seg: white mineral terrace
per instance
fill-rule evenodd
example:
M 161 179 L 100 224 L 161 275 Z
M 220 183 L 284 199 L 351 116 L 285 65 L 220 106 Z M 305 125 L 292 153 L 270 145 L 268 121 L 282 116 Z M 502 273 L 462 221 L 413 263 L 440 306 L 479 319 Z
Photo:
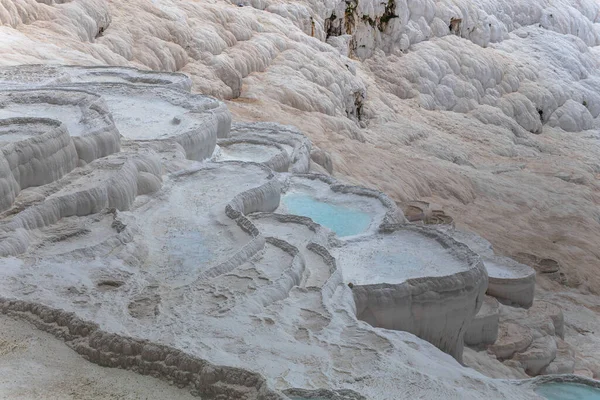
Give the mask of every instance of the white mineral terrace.
M 436 240 L 416 232 L 400 230 L 386 235 L 376 235 L 349 241 L 333 252 L 342 267 L 345 281 L 357 285 L 365 285 L 385 283 L 396 284 L 404 282 L 408 279 L 430 276 L 444 276 L 467 270 L 469 266 L 454 253 L 452 248 L 446 248 Z
M 121 133 L 128 139 L 138 140 L 157 139 L 166 138 L 172 135 L 176 135 L 180 132 L 191 128 L 192 122 L 184 115 L 188 110 L 159 99 L 150 99 L 142 97 L 134 97 L 130 95 L 116 96 L 105 95 L 104 97 L 115 119 L 115 122 Z
M 408 397 L 420 395 L 477 399 L 482 388 L 493 386 L 501 399 L 527 399 L 531 392 L 505 382 L 494 381 L 460 365 L 464 333 L 479 310 L 487 284 L 487 274 L 479 257 L 464 245 L 434 229 L 409 225 L 396 205 L 382 192 L 340 183 L 330 176 L 311 174 L 311 142 L 295 128 L 271 123 L 237 123 L 230 132 L 230 114 L 221 102 L 170 87 L 186 88 L 184 76 L 150 76 L 129 70 L 29 67 L 20 72 L 30 89 L 0 91 L 4 119 L 0 119 L 0 170 L 3 193 L 0 226 L 0 312 L 28 320 L 52 333 L 90 361 L 105 366 L 120 367 L 173 382 L 196 395 L 234 400 L 299 398 L 382 399 L 404 387 Z M 107 122 L 111 141 L 76 142 L 73 131 L 85 138 L 94 132 L 95 123 Z M 434 359 L 439 370 L 433 378 L 421 374 Z M 0 69 L 0 76 L 12 76 L 14 86 L 20 71 Z M 212 154 L 219 136 L 221 155 L 198 163 Z M 34 88 L 41 83 L 64 86 L 59 89 Z M 70 113 L 74 98 L 84 114 Z M 14 119 L 17 112 L 33 117 L 49 119 Z M 419 390 L 405 385 L 406 380 L 419 382 Z M 454 382 L 477 382 L 468 389 Z M 344 395 L 328 390 L 349 389 Z
M 475 233 L 447 228 L 442 228 L 442 230 L 452 236 L 456 239 L 466 244 L 474 251 L 482 257 L 489 277 L 489 284 L 487 292 L 489 295 L 494 296 L 505 302 L 512 303 L 525 307 L 530 307 L 533 303 L 535 288 L 535 271 L 532 267 L 520 263 L 507 257 L 496 255 L 490 243 Z
M 52 103 L 48 100 L 42 98 L 33 93 L 29 95 L 25 91 L 21 97 L 24 97 L 21 103 L 10 103 L 10 100 L 4 100 L 0 108 L 0 119 L 17 118 L 46 118 L 58 120 L 65 124 L 71 136 L 80 136 L 96 127 L 87 124 L 94 121 L 87 113 L 96 113 L 87 109 L 85 105 L 79 104 L 79 99 L 61 104 Z M 94 97 L 90 95 L 82 95 L 88 97 Z
M 117 126 L 126 138 L 134 140 L 162 139 L 179 135 L 186 131 L 193 130 L 207 129 L 211 127 L 205 127 L 202 120 L 208 117 L 204 113 L 226 113 L 226 109 L 221 104 L 210 98 L 198 95 L 192 95 L 176 90 L 163 87 L 159 89 L 142 85 L 110 83 L 100 84 L 82 82 L 75 86 L 84 87 L 88 90 L 101 94 L 114 118 Z
M 51 129 L 56 127 L 59 123 L 58 121 L 34 119 L 27 120 L 23 119 L 2 119 L 0 122 L 0 146 L 3 146 L 13 142 L 18 142 L 37 137 L 46 133 Z
M 480 308 L 488 278 L 481 260 L 464 245 L 431 228 L 402 225 L 384 225 L 378 234 L 343 242 L 339 248 L 333 250 L 333 254 L 339 261 L 345 280 L 353 289 L 358 318 L 374 326 L 412 332 L 432 343 L 462 361 L 463 335 Z
M 48 65 L 19 65 L 21 66 L 3 68 L 0 72 L 0 86 L 21 87 L 36 85 L 63 85 L 71 83 L 123 83 L 145 85 L 160 85 L 164 87 L 173 87 L 189 91 L 191 87 L 191 80 L 186 75 L 149 71 L 142 71 L 134 68 L 114 67 L 91 67 Z
M 81 109 L 76 105 L 63 105 L 41 104 L 30 104 L 25 106 L 21 105 L 16 105 L 5 107 L 0 110 L 0 118 L 31 117 L 38 117 L 53 118 L 59 120 L 65 124 L 72 136 L 79 136 L 86 131 L 86 127 L 79 122 L 84 118 Z
M 204 96 L 191 94 L 175 89 L 145 85 L 123 84 L 111 82 L 104 83 L 96 82 L 74 82 L 61 85 L 61 87 L 81 88 L 101 95 L 104 100 L 118 130 L 124 138 L 137 141 L 150 140 L 164 140 L 176 142 L 184 147 L 188 159 L 201 160 L 210 157 L 214 150 L 217 138 L 228 136 L 231 117 L 226 107 L 214 99 Z M 97 78 L 101 76 L 98 72 L 92 77 Z
M 220 160 L 226 161 L 227 160 L 231 160 L 248 161 L 261 163 L 265 162 L 280 153 L 280 149 L 274 146 L 246 143 L 235 143 L 227 146 L 221 146 Z
M 513 266 L 497 262 L 490 260 L 485 260 L 485 265 L 489 276 L 495 278 L 514 278 L 512 279 L 528 277 L 531 273 L 531 268 L 523 265 Z

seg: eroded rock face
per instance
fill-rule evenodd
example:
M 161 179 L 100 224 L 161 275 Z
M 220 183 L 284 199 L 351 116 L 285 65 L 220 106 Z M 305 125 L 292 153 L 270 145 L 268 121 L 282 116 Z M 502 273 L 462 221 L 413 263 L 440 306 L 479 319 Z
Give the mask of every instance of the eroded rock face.
M 526 310 L 503 305 L 500 307 L 498 340 L 487 349 L 505 364 L 513 368 L 522 370 L 532 377 L 542 374 L 557 373 L 554 371 L 564 371 L 564 373 L 573 373 L 575 364 L 575 352 L 564 340 L 564 321 L 562 310 L 557 305 L 544 301 L 536 300 L 530 309 Z
M 509 323 L 500 325 L 498 335 L 498 339 L 491 348 L 491 351 L 500 359 L 507 359 L 512 357 L 516 352 L 520 352 L 525 350 L 532 344 L 533 338 L 531 331 L 527 328 L 516 324 Z

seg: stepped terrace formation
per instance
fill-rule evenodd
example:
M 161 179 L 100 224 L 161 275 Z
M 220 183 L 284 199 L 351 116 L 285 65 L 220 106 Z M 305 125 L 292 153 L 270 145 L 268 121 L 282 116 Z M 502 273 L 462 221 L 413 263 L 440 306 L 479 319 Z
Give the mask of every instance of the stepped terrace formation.
M 502 358 L 512 357 L 537 374 L 555 359 L 526 357 L 535 341 L 507 345 L 502 327 L 498 335 L 498 304 L 485 297 L 485 291 L 505 301 L 527 302 L 511 279 L 517 270 L 512 264 L 495 264 L 489 275 L 497 278 L 493 289 L 486 268 L 494 252 L 479 255 L 453 237 L 484 242 L 481 238 L 447 228 L 409 224 L 401 211 L 384 193 L 343 183 L 327 175 L 327 157 L 294 127 L 270 123 L 233 123 L 223 102 L 190 93 L 185 77 L 177 74 L 150 74 L 132 69 L 27 66 L 0 71 L 6 80 L 0 92 L 1 168 L 3 199 L 0 227 L 0 311 L 10 316 L 24 319 L 57 337 L 86 359 L 102 366 L 117 367 L 167 380 L 201 397 L 235 399 L 329 398 L 334 399 L 381 398 L 390 387 L 432 396 L 478 398 L 491 387 L 504 399 L 530 398 L 533 389 L 489 378 L 461 366 L 464 340 L 471 345 L 492 344 Z M 439 371 L 430 378 L 418 371 L 435 359 Z M 456 382 L 475 382 L 467 389 Z M 419 382 L 417 390 L 404 382 Z M 548 306 L 547 315 L 559 315 Z

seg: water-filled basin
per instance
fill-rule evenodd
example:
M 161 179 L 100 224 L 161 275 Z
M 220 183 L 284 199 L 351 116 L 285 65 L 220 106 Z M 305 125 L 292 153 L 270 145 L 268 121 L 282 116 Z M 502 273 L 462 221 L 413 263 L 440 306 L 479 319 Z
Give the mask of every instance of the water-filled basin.
M 600 400 L 600 389 L 586 385 L 574 383 L 563 383 L 553 382 L 540 385 L 535 391 L 539 395 L 551 400 Z
M 341 237 L 357 235 L 366 231 L 371 224 L 371 216 L 367 213 L 350 207 L 323 202 L 309 195 L 298 193 L 290 193 L 281 198 L 289 214 L 305 216 L 310 218 L 317 223 L 330 229 Z

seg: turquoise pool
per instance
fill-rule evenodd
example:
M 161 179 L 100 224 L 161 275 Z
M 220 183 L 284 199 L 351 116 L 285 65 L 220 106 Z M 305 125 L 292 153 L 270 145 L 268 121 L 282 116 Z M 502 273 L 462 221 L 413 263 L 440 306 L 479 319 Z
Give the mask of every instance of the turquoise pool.
M 317 223 L 330 229 L 336 233 L 339 237 L 352 236 L 365 232 L 369 227 L 371 223 L 371 219 L 370 215 L 357 209 L 347 207 L 328 203 L 320 201 L 308 195 L 292 193 L 284 196 L 282 200 L 289 213 L 308 217 Z
M 587 385 L 572 383 L 548 383 L 540 385 L 535 391 L 539 395 L 551 400 L 600 400 L 600 389 L 595 388 Z

